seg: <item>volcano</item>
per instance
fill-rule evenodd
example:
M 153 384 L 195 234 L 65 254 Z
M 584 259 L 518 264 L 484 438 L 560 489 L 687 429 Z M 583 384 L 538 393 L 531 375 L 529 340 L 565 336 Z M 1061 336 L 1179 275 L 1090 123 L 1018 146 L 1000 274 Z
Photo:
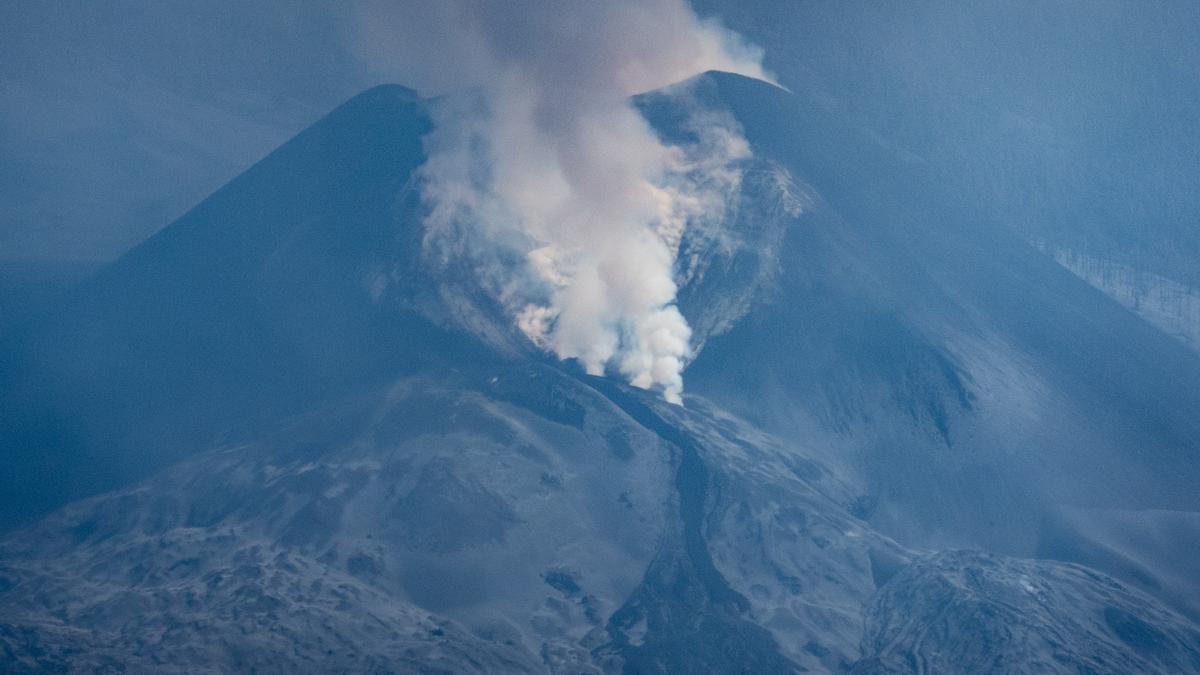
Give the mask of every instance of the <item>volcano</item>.
M 378 86 L 350 100 L 129 253 L 62 294 L 5 337 L 0 470 L 0 658 L 11 672 L 77 671 L 678 672 L 1200 672 L 1200 416 L 1200 354 L 1151 325 L 981 213 L 914 162 L 807 96 L 717 71 L 635 100 L 664 140 L 686 136 L 685 114 L 697 106 L 733 115 L 754 150 L 719 236 L 681 242 L 679 307 L 695 332 L 683 406 L 547 356 L 520 333 L 464 260 L 436 264 L 424 254 L 419 174 L 432 103 L 401 86 Z

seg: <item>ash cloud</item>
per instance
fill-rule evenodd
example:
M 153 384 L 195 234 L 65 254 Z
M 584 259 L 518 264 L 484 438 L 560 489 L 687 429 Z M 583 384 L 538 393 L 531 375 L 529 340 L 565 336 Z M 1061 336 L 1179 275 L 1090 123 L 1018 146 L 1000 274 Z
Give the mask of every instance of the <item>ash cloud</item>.
M 675 265 L 683 230 L 717 220 L 741 178 L 738 166 L 751 152 L 735 123 L 716 114 L 694 116 L 693 142 L 678 147 L 662 142 L 631 103 L 630 97 L 714 68 L 769 80 L 761 65 L 761 53 L 716 23 L 701 21 L 683 0 L 539 1 L 444 0 L 437 2 L 366 3 L 360 17 L 361 47 L 368 58 L 427 95 L 460 92 L 438 100 L 434 129 L 425 140 L 429 157 L 422 170 L 427 252 L 443 260 L 471 258 L 484 284 L 507 308 L 517 326 L 533 341 L 560 357 L 578 359 L 591 374 L 617 371 L 637 387 L 660 389 L 667 400 L 680 402 L 683 369 L 691 355 L 691 330 L 676 306 Z

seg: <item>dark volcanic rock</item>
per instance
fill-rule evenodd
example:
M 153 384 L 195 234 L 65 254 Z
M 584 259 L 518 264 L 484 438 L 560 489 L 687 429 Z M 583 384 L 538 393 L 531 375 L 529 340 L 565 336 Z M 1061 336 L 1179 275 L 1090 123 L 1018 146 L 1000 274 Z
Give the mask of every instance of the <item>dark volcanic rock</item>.
M 1200 671 L 1200 629 L 1143 594 L 1098 573 L 1076 565 L 1010 559 L 978 552 L 944 552 L 917 561 L 886 584 L 869 608 L 863 646 L 864 658 L 853 670 L 857 673 L 993 672 L 1085 673 L 1183 673 Z

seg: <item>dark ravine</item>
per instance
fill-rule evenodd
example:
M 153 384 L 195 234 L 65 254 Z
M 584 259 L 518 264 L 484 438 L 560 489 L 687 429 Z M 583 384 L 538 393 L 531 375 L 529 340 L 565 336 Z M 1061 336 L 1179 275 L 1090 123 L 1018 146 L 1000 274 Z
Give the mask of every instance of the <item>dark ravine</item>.
M 672 463 L 675 467 L 674 485 L 682 532 L 678 536 L 668 535 L 638 588 L 610 618 L 607 626 L 613 642 L 598 651 L 614 650 L 623 658 L 625 673 L 674 672 L 726 672 L 795 673 L 796 665 L 782 655 L 769 632 L 746 618 L 749 600 L 732 589 L 713 562 L 704 533 L 710 473 L 693 441 L 629 392 L 609 381 L 589 377 L 587 383 L 610 399 L 641 426 L 653 432 L 672 449 Z M 640 624 L 645 632 L 635 640 L 630 635 Z

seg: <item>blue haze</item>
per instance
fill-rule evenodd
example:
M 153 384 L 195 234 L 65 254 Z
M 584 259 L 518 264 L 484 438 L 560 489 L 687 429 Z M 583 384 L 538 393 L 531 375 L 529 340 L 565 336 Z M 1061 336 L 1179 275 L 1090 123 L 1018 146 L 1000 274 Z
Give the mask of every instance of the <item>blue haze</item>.
M 1194 191 L 1195 13 L 1186 4 L 1070 3 L 1047 5 L 919 3 L 914 10 L 828 3 L 704 5 L 764 46 L 788 90 L 717 72 L 635 101 L 664 139 L 683 138 L 695 107 L 732 113 L 755 151 L 717 247 L 701 238 L 683 241 L 692 261 L 678 301 L 703 348 L 688 369 L 683 408 L 540 353 L 518 332 L 465 260 L 437 266 L 422 254 L 424 208 L 413 178 L 431 124 L 428 101 L 401 85 L 374 86 L 338 31 L 346 17 L 311 4 L 292 20 L 265 4 L 232 31 L 223 7 L 125 5 L 93 15 L 91 6 L 5 7 L 23 37 L 4 46 L 5 120 L 6 213 L 43 213 L 66 190 L 111 204 L 94 225 L 65 205 L 55 226 L 3 221 L 11 258 L 117 258 L 75 275 L 10 272 L 0 349 L 0 666 L 18 672 L 148 669 L 410 671 L 839 672 L 999 671 L 1200 673 L 1200 355 L 1058 265 L 1029 242 L 1043 238 L 1191 283 L 1197 266 Z M 183 190 L 140 220 L 130 210 L 159 184 Z M 66 95 L 97 60 L 119 83 Z M 69 172 L 41 175 L 34 171 L 53 146 Z M 17 95 L 44 85 L 54 114 Z M 75 131 L 46 146 L 67 118 L 86 118 Z M 57 38 L 79 50 L 46 60 Z M 114 155 L 131 173 L 109 175 Z M 333 109 L 306 129 L 306 114 Z

